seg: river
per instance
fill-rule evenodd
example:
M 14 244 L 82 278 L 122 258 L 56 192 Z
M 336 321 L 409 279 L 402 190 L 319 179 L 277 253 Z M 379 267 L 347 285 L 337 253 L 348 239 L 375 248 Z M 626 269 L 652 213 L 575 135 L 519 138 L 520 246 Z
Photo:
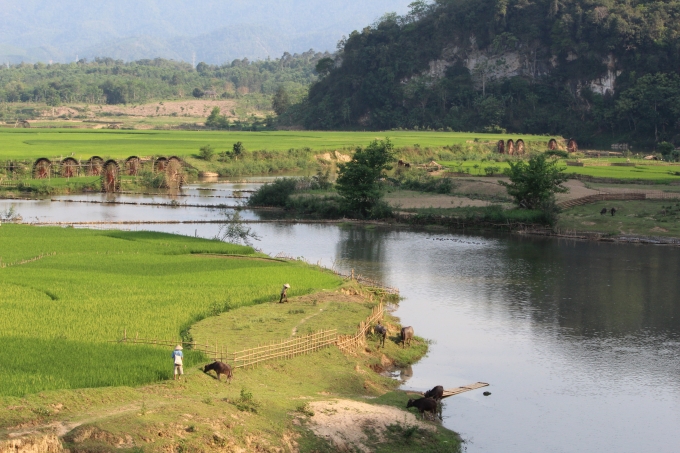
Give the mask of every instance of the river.
M 413 375 L 404 384 L 404 388 L 423 390 L 439 384 L 449 388 L 481 381 L 490 383 L 490 397 L 477 390 L 445 400 L 444 425 L 462 434 L 468 452 L 680 452 L 680 250 L 670 247 L 573 241 L 508 235 L 447 233 L 434 231 L 357 226 L 290 224 L 255 224 L 251 226 L 262 239 L 253 245 L 274 256 L 279 252 L 362 274 L 400 288 L 403 299 L 395 313 L 418 334 L 433 341 L 429 355 L 413 367 Z M 26 221 L 207 220 L 223 215 L 219 209 L 63 203 L 44 201 L 0 201 L 0 213 L 13 204 Z M 233 203 L 233 199 L 209 198 L 205 195 L 231 197 L 234 190 L 253 189 L 254 183 L 190 186 L 177 200 L 182 203 Z M 149 229 L 213 238 L 218 225 L 157 225 L 123 226 L 127 229 Z M 118 199 L 150 202 L 151 196 L 121 195 Z M 80 199 L 104 199 L 102 194 L 80 195 Z M 246 211 L 243 218 L 258 219 L 260 214 Z M 155 196 L 155 201 L 168 202 L 165 196 Z

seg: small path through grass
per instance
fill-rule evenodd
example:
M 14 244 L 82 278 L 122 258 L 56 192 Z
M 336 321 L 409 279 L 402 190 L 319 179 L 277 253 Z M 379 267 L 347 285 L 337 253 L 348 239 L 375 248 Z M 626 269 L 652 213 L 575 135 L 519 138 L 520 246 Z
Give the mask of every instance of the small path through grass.
M 299 327 L 304 323 L 310 319 L 322 313 L 324 309 L 327 309 L 331 301 L 327 301 L 319 311 L 302 319 L 297 325 L 293 327 L 291 333 L 291 337 L 295 336 L 297 332 Z

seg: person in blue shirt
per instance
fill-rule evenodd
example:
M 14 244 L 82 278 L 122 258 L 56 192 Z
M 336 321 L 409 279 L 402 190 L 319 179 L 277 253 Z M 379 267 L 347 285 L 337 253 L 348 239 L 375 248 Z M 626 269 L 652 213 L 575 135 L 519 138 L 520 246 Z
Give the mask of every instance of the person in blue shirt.
M 180 379 L 183 374 L 183 354 L 182 349 L 183 349 L 181 345 L 177 345 L 172 353 L 172 357 L 174 362 L 174 380 Z

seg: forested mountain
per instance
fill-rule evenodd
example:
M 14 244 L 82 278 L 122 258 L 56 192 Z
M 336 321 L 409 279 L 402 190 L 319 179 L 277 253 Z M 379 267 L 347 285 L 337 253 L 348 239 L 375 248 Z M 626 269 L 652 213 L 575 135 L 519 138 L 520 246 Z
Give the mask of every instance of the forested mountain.
M 437 0 L 433 3 L 415 2 L 407 15 L 385 15 L 381 21 L 349 36 L 333 60 L 324 62 L 325 76 L 311 87 L 307 103 L 301 107 L 303 120 L 308 128 L 446 128 L 475 131 L 505 129 L 516 132 L 571 136 L 586 144 L 628 141 L 649 146 L 664 140 L 680 143 L 680 0 Z
M 373 21 L 387 11 L 405 12 L 410 0 L 374 0 L 367 2 L 356 0 L 258 0 L 127 0 L 105 1 L 69 0 L 0 0 L 0 62 L 72 62 L 78 58 L 110 57 L 127 61 L 156 57 L 192 62 L 195 53 L 197 62 L 202 61 L 214 64 L 221 64 L 237 58 L 263 59 L 280 55 L 285 51 L 300 53 L 311 48 L 334 51 L 339 38 L 351 31 Z
M 64 103 L 114 104 L 131 103 L 141 103 L 153 99 L 167 99 L 196 96 L 229 97 L 251 93 L 272 94 L 281 86 L 294 96 L 297 91 L 301 95 L 316 78 L 314 67 L 321 58 L 329 58 L 330 54 L 310 51 L 299 54 L 284 54 L 281 58 L 252 62 L 245 58 L 221 65 L 211 65 L 201 62 L 194 69 L 191 64 L 161 59 L 143 60 L 127 63 L 109 58 L 98 58 L 94 61 L 65 64 L 56 63 L 47 65 L 41 63 L 0 66 L 0 102 L 37 102 L 55 106 Z

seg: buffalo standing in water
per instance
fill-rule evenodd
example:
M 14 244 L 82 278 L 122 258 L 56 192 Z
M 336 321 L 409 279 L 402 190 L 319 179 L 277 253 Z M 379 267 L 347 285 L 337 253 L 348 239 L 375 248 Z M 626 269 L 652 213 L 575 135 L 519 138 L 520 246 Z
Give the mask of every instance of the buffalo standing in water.
M 430 398 L 421 398 L 416 400 L 410 399 L 407 404 L 407 408 L 416 407 L 425 419 L 425 412 L 430 412 L 432 415 L 432 419 L 434 420 L 437 408 L 437 403 L 434 399 Z
M 435 387 L 428 391 L 423 394 L 427 398 L 431 398 L 435 400 L 435 401 L 439 401 L 442 399 L 444 390 L 443 386 L 435 386 Z

